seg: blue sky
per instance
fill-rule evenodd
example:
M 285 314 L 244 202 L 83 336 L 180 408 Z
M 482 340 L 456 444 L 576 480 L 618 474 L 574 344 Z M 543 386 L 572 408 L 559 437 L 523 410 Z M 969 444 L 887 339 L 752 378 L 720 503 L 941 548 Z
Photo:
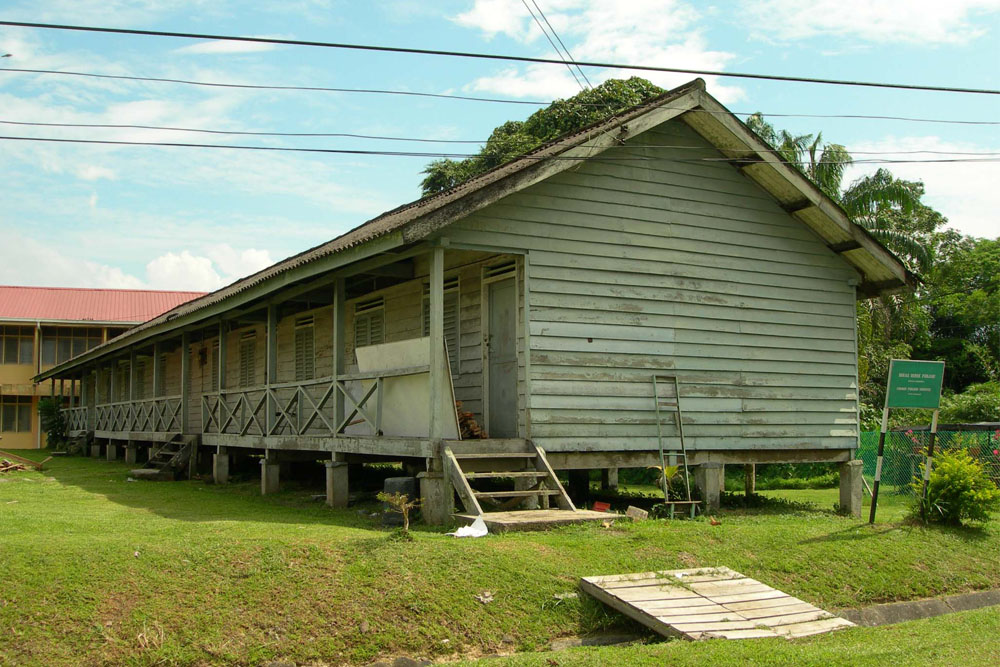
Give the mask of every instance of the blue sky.
M 320 243 L 386 210 L 416 198 L 426 158 L 270 153 L 199 149 L 67 145 L 1 140 L 0 283 L 212 290 L 295 252 Z M 1000 89 L 1000 0 L 811 0 L 682 1 L 536 0 L 574 56 L 583 60 Z M 101 73 L 217 82 L 383 89 L 484 96 L 520 101 L 570 96 L 579 89 L 565 68 L 434 57 L 0 27 L 0 67 Z M 221 130 L 344 133 L 481 141 L 504 120 L 527 117 L 537 106 L 352 93 L 244 90 L 0 71 L 0 121 L 150 125 Z M 3 0 L 0 19 L 404 46 L 553 57 L 552 49 L 519 0 L 372 1 L 302 0 L 262 3 L 210 0 Z M 998 96 L 876 90 L 708 77 L 708 90 L 735 112 L 880 115 L 999 121 Z M 861 157 L 933 158 L 899 151 L 994 152 L 1000 157 L 1000 126 L 772 117 L 773 124 L 798 133 L 819 131 Z M 1000 236 L 997 189 L 1000 163 L 889 165 L 901 177 L 924 180 L 929 202 L 965 234 Z M 432 144 L 365 139 L 248 137 L 133 129 L 51 128 L 0 124 L 0 135 L 472 153 L 476 144 Z M 666 88 L 687 81 L 690 75 L 644 75 Z M 587 70 L 594 83 L 629 72 Z M 876 167 L 858 164 L 847 176 L 851 180 Z

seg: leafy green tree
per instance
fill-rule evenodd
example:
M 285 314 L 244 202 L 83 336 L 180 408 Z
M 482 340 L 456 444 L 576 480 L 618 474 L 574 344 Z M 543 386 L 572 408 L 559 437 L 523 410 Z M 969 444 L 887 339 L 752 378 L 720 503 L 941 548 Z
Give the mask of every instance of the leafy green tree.
M 746 124 L 771 146 L 783 160 L 795 167 L 810 178 L 824 193 L 836 200 L 840 199 L 842 181 L 846 168 L 854 161 L 844 146 L 840 144 L 823 143 L 821 132 L 816 134 L 793 135 L 785 130 L 777 130 L 765 120 L 762 114 L 758 112 L 747 117 Z
M 422 173 L 426 175 L 421 184 L 424 197 L 447 190 L 469 179 L 492 169 L 568 132 L 575 131 L 664 93 L 663 89 L 638 76 L 625 80 L 610 80 L 565 100 L 557 100 L 547 107 L 536 112 L 524 121 L 510 121 L 497 127 L 477 155 L 463 160 L 439 159 L 428 164 Z
M 921 207 L 923 221 L 936 220 L 937 224 L 943 224 L 944 218 L 939 214 L 935 217 L 926 213 L 931 210 L 919 201 L 924 191 L 923 183 L 902 180 L 895 177 L 887 169 L 878 169 L 875 173 L 857 179 L 841 195 L 840 204 L 851 219 L 869 231 L 871 235 L 897 254 L 913 269 L 923 273 L 930 269 L 931 258 L 927 243 L 927 239 L 916 233 L 913 213 Z

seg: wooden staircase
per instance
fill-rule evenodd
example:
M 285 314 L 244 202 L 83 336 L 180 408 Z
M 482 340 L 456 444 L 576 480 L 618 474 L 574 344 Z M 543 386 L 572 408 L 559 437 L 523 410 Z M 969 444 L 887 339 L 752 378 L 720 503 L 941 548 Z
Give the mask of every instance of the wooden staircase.
M 151 448 L 150 456 L 144 468 L 132 470 L 130 474 L 133 478 L 157 481 L 172 481 L 187 474 L 190 462 L 198 441 L 198 436 L 177 434 L 169 441 L 159 446 Z
M 538 529 L 560 524 L 611 518 L 608 514 L 577 510 L 546 458 L 544 452 L 530 441 L 519 441 L 513 446 L 507 440 L 503 446 L 491 446 L 489 441 L 449 441 L 443 447 L 443 466 L 464 507 L 464 513 L 455 514 L 456 521 L 468 524 L 481 517 L 492 531 Z M 477 481 L 514 480 L 516 486 L 524 486 L 528 488 L 510 490 L 497 490 L 493 488 L 478 488 Z

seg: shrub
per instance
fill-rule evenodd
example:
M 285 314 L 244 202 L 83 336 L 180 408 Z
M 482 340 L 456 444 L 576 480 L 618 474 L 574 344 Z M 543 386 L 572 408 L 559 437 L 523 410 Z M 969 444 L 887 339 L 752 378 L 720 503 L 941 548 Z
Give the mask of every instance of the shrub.
M 979 522 L 988 521 L 990 512 L 1000 510 L 1000 491 L 987 475 L 981 464 L 974 460 L 963 450 L 955 450 L 942 453 L 935 457 L 930 476 L 926 502 L 922 497 L 922 477 L 914 479 L 912 486 L 916 496 L 912 510 L 913 514 L 925 520 L 951 524 L 961 524 L 967 521 Z
M 967 423 L 1000 421 L 1000 381 L 969 385 L 962 393 L 944 397 L 941 403 L 940 420 L 944 423 Z
M 57 399 L 48 397 L 38 400 L 38 409 L 41 428 L 45 431 L 47 446 L 54 449 L 59 449 L 65 446 L 67 441 L 66 434 L 67 424 L 62 410 L 63 402 L 61 398 Z

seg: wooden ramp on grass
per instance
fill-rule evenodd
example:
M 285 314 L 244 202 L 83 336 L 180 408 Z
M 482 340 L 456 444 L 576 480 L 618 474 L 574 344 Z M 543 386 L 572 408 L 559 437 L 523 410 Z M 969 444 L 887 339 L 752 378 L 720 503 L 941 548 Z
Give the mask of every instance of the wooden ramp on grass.
M 832 631 L 855 625 L 848 621 L 725 567 L 718 567 L 581 578 L 581 590 L 662 635 L 692 640 L 713 638 L 740 639 L 767 637 L 793 638 Z
M 478 518 L 482 518 L 491 533 L 515 531 L 539 531 L 574 524 L 599 521 L 604 522 L 620 518 L 619 514 L 586 510 L 538 509 L 532 510 L 485 512 L 481 515 L 469 514 L 455 514 L 454 517 L 460 525 L 470 525 Z

